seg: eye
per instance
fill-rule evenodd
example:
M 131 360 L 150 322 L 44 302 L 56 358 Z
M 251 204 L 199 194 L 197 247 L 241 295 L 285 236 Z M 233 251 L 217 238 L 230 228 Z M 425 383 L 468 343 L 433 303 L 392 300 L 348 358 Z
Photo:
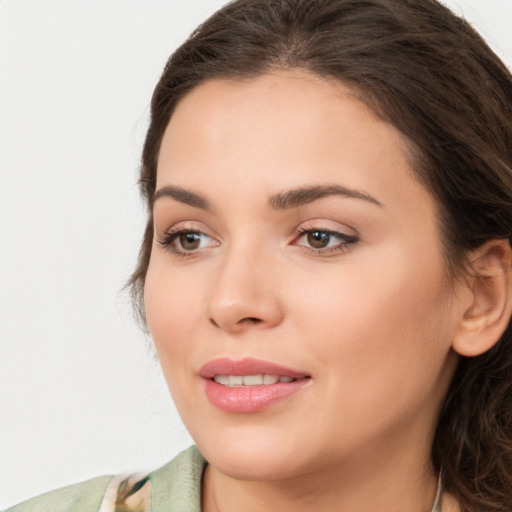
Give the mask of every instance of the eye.
M 309 231 L 305 236 L 308 244 L 312 247 L 316 249 L 322 249 L 328 247 L 333 237 L 331 233 L 324 231 Z
M 316 254 L 323 255 L 332 255 L 337 253 L 341 253 L 347 250 L 358 241 L 358 237 L 329 229 L 311 228 L 312 229 L 305 228 L 298 231 L 298 236 L 291 245 L 300 246 Z
M 173 230 L 171 229 L 163 234 L 162 239 L 158 240 L 159 243 L 173 253 L 186 256 L 192 254 L 205 248 L 217 246 L 219 243 L 204 233 L 196 230 L 184 229 L 179 229 Z
M 176 239 L 179 244 L 181 248 L 188 251 L 193 250 L 200 248 L 202 239 L 202 234 L 195 232 L 187 232 L 177 235 Z

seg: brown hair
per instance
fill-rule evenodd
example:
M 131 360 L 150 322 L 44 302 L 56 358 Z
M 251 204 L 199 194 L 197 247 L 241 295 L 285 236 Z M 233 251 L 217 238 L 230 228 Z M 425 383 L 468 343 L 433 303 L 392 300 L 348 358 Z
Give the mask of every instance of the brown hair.
M 148 220 L 137 267 L 129 283 L 140 315 L 144 319 L 143 292 L 153 239 L 152 201 L 156 183 L 156 164 L 163 135 L 177 102 L 198 85 L 214 78 L 252 78 L 274 69 L 304 69 L 323 77 L 340 81 L 349 86 L 381 117 L 402 132 L 411 144 L 415 173 L 437 201 L 448 269 L 456 272 L 466 266 L 466 252 L 493 238 L 512 239 L 512 77 L 505 66 L 470 25 L 434 0 L 238 0 L 227 5 L 199 27 L 171 57 L 154 92 L 151 105 L 151 120 L 143 151 L 140 181 L 141 191 L 148 207 Z M 510 322 L 506 332 L 493 348 L 481 356 L 461 359 L 441 411 L 432 449 L 432 459 L 437 471 L 442 467 L 445 489 L 457 496 L 463 511 L 478 510 L 495 511 L 512 510 L 512 328 Z

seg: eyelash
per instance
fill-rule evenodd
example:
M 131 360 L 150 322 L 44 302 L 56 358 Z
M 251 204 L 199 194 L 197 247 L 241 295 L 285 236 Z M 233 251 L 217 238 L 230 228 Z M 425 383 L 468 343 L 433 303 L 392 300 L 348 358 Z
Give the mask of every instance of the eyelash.
M 314 227 L 302 227 L 297 230 L 297 236 L 292 245 L 298 246 L 311 253 L 318 256 L 332 256 L 337 254 L 341 254 L 347 251 L 355 244 L 359 241 L 358 237 L 329 229 Z M 320 233 L 339 240 L 339 241 L 334 247 L 316 248 L 295 243 L 302 238 L 310 234 L 314 234 L 315 233 Z
M 162 238 L 156 241 L 163 247 L 168 250 L 174 255 L 182 257 L 189 257 L 195 255 L 199 250 L 193 250 L 187 251 L 186 249 L 177 247 L 178 240 L 180 236 L 185 235 L 196 235 L 204 237 L 211 238 L 207 235 L 199 230 L 183 228 L 179 228 L 175 229 L 171 228 L 171 229 L 163 233 Z
M 350 235 L 329 229 L 314 227 L 301 227 L 296 232 L 296 237 L 290 245 L 298 247 L 315 255 L 327 257 L 346 252 L 355 244 L 359 241 L 357 236 Z M 179 238 L 184 235 L 195 235 L 212 239 L 207 235 L 199 230 L 183 228 L 172 229 L 163 233 L 162 239 L 156 241 L 174 255 L 181 257 L 190 257 L 196 255 L 201 248 L 191 250 L 187 250 L 183 248 L 178 248 Z M 316 248 L 296 243 L 307 235 L 316 233 L 340 240 L 334 247 Z M 329 239 L 328 244 L 332 241 Z M 214 245 L 218 245 L 217 241 Z

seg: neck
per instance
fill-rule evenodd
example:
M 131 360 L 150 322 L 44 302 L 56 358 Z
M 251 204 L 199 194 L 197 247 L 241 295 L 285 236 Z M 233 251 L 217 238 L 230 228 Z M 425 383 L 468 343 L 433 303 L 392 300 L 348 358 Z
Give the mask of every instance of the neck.
M 373 512 L 377 510 L 392 510 L 396 512 L 431 512 L 437 488 L 438 476 L 431 467 L 428 456 L 421 459 L 416 458 L 405 451 L 398 457 L 385 457 L 380 460 L 372 453 L 371 461 L 366 457 L 359 455 L 357 460 L 349 464 L 316 468 L 310 472 L 283 479 L 257 481 L 253 480 L 241 480 L 225 474 L 211 466 L 207 467 L 203 483 L 203 512 L 237 512 L 241 510 L 251 512 L 293 510 L 299 512 L 314 510 L 320 512 L 335 510 L 345 512 Z M 424 461 L 418 464 L 418 460 Z

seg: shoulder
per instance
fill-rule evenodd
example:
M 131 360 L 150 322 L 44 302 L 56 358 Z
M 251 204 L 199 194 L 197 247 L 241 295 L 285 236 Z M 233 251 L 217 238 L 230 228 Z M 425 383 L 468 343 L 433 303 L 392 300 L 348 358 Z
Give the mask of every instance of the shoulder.
M 182 452 L 170 462 L 149 475 L 152 487 L 151 496 L 152 512 L 200 512 L 201 498 L 201 480 L 207 463 L 196 446 L 193 446 Z
M 170 462 L 159 469 L 147 475 L 138 474 L 101 477 L 50 492 L 22 503 L 7 510 L 5 512 L 159 512 L 200 512 L 201 481 L 206 462 L 196 447 L 193 446 L 181 453 Z
M 124 475 L 100 477 L 53 491 L 29 500 L 9 509 L 4 512 L 149 512 L 151 508 L 151 485 L 147 475 L 134 474 L 132 475 Z
M 108 486 L 113 477 L 109 476 L 104 476 L 66 487 L 50 492 L 24 502 L 7 510 L 6 512 L 66 512 L 70 511 L 83 512 L 96 512 L 98 511 Z

